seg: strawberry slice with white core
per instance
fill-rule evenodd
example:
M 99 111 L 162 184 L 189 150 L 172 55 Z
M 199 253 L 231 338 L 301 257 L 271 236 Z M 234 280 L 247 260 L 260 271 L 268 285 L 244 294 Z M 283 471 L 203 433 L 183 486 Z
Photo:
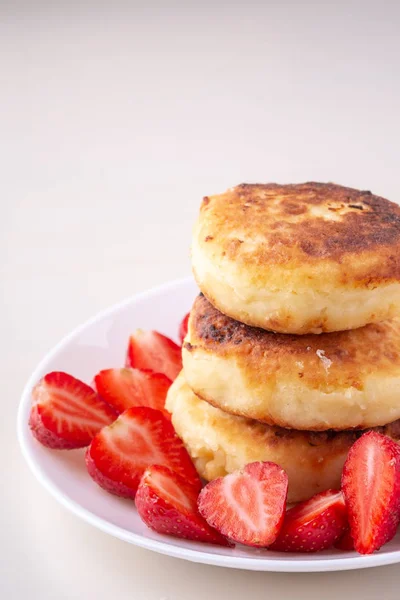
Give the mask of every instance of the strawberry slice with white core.
M 128 408 L 135 406 L 146 406 L 161 410 L 165 410 L 165 401 L 168 390 L 172 382 L 164 374 L 130 368 L 122 368 L 120 369 L 109 369 L 100 371 L 96 376 L 94 381 L 96 389 L 103 399 L 117 411 L 121 413 Z
M 182 344 L 188 332 L 188 324 L 190 313 L 186 314 L 181 323 L 179 329 L 179 336 L 181 343 Z
M 173 381 L 182 369 L 181 347 L 176 344 L 169 338 L 155 331 L 144 331 L 139 329 L 130 337 L 126 360 L 126 366 L 144 370 L 150 370 L 157 373 L 162 373 Z
M 314 496 L 310 499 L 300 503 L 287 511 L 285 517 L 282 528 L 275 542 L 270 546 L 271 550 L 290 552 L 315 552 L 329 548 L 342 536 L 348 526 L 345 502 L 342 492 L 337 490 L 328 490 Z
M 197 507 L 198 489 L 188 484 L 187 481 L 165 466 L 154 465 L 148 468 L 142 478 L 135 499 L 135 503 L 140 516 L 147 526 L 159 533 L 174 536 L 180 538 L 220 545 L 229 546 L 228 541 L 215 530 L 211 528 L 199 513 Z
M 288 483 L 287 475 L 277 464 L 269 462 L 255 462 L 247 465 L 242 469 L 208 483 L 200 493 L 198 503 L 200 513 L 206 520 L 210 526 L 218 530 L 222 535 L 239 543 L 251 546 L 264 547 L 274 542 L 279 532 L 285 513 Z
M 148 465 L 157 464 L 164 465 L 172 469 L 185 478 L 187 482 L 199 491 L 201 487 L 201 481 L 187 451 L 179 437 L 177 436 L 169 419 L 165 417 L 161 411 L 146 407 L 133 407 L 123 412 L 112 425 L 104 428 L 96 435 L 87 451 L 86 462 L 89 474 L 101 487 L 114 494 L 128 498 L 134 498 L 141 478 Z
M 113 422 L 117 417 L 117 413 L 88 385 L 68 374 L 63 372 L 51 372 L 43 377 L 32 390 L 33 405 L 30 414 L 29 425 L 33 434 L 43 445 L 55 449 L 73 449 L 88 446 L 95 435 L 105 426 Z
M 343 469 L 342 480 L 342 487 L 347 506 L 351 535 L 354 541 L 354 547 L 360 554 L 369 554 L 377 550 L 394 537 L 400 521 L 400 447 L 388 437 L 373 431 L 369 431 L 361 436 L 353 445 L 350 450 Z

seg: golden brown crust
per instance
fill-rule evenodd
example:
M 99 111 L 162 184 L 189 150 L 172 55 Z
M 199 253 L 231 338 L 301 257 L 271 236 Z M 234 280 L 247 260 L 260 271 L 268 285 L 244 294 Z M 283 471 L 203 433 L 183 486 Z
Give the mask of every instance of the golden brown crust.
M 234 357 L 239 367 L 253 379 L 274 377 L 276 373 L 295 375 L 307 386 L 326 392 L 350 386 L 361 390 L 368 374 L 394 374 L 400 372 L 400 319 L 369 325 L 355 330 L 316 335 L 310 334 L 301 336 L 275 333 L 247 326 L 234 320 L 218 311 L 202 294 L 195 301 L 191 314 L 190 325 L 190 343 L 185 344 L 185 349 L 191 352 L 199 346 L 208 352 L 221 357 Z
M 344 285 L 349 282 L 368 288 L 383 282 L 398 281 L 400 277 L 400 207 L 393 203 L 368 191 L 362 191 L 333 184 L 311 182 L 302 184 L 283 185 L 273 184 L 242 184 L 222 194 L 205 198 L 202 203 L 200 219 L 208 223 L 203 242 L 216 245 L 221 256 L 240 265 L 262 268 L 266 265 L 279 265 L 287 267 L 314 265 L 323 261 L 339 265 L 351 259 L 354 268 L 341 271 L 341 281 Z M 365 265 L 361 264 L 368 255 L 369 259 Z

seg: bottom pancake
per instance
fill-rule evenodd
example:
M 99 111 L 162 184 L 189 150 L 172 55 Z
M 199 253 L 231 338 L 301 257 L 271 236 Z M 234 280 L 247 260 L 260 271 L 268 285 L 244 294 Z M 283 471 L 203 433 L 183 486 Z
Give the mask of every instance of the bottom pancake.
M 228 414 L 200 399 L 189 388 L 182 372 L 172 385 L 168 393 L 166 407 L 172 414 L 172 422 L 193 460 L 199 473 L 204 479 L 209 480 L 225 475 L 253 461 L 272 461 L 281 466 L 287 473 L 289 479 L 288 502 L 296 502 L 306 499 L 323 490 L 340 487 L 341 472 L 349 448 L 363 431 L 323 432 L 315 432 L 288 430 Z M 375 429 L 389 436 L 396 441 L 400 440 L 400 420 L 389 425 Z

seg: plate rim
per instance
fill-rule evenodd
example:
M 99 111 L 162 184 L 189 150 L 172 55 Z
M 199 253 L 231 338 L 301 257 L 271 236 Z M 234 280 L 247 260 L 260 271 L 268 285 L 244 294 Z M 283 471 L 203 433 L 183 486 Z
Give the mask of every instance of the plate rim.
M 47 475 L 33 456 L 28 446 L 26 422 L 31 403 L 31 391 L 45 365 L 62 349 L 84 330 L 105 318 L 117 313 L 131 304 L 149 297 L 167 292 L 177 287 L 193 283 L 194 278 L 190 276 L 169 281 L 133 295 L 98 312 L 92 317 L 76 327 L 46 353 L 32 372 L 24 386 L 17 411 L 17 438 L 24 458 L 31 472 L 43 487 L 68 511 L 94 527 L 114 537 L 142 548 L 173 557 L 199 563 L 246 570 L 280 572 L 328 572 L 376 567 L 393 564 L 400 562 L 400 549 L 389 554 L 374 554 L 366 556 L 357 555 L 334 559 L 330 558 L 314 560 L 310 557 L 293 561 L 282 559 L 261 557 L 229 556 L 196 550 L 179 546 L 159 540 L 148 538 L 113 524 L 103 518 L 96 515 L 71 498 Z

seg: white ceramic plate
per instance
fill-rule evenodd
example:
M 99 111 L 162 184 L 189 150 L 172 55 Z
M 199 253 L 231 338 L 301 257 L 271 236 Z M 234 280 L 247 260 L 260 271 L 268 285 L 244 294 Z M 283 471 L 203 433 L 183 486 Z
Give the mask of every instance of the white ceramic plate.
M 158 330 L 175 339 L 179 323 L 189 309 L 196 294 L 197 290 L 192 278 L 170 283 L 134 297 L 100 314 L 73 332 L 63 340 L 44 358 L 27 383 L 21 401 L 18 418 L 18 434 L 23 453 L 33 473 L 48 491 L 62 504 L 79 517 L 105 532 L 133 544 L 168 555 L 192 561 L 234 568 L 263 571 L 303 572 L 344 570 L 376 566 L 400 562 L 400 539 L 399 535 L 381 551 L 371 556 L 360 556 L 355 553 L 332 550 L 312 555 L 279 553 L 242 547 L 230 549 L 186 541 L 156 534 L 145 526 L 136 513 L 131 501 L 120 499 L 107 493 L 97 486 L 86 473 L 82 450 L 72 451 L 52 451 L 40 445 L 32 436 L 27 425 L 31 402 L 30 392 L 33 386 L 40 377 L 52 370 L 64 370 L 89 383 L 100 369 L 123 366 L 129 333 L 138 328 Z

